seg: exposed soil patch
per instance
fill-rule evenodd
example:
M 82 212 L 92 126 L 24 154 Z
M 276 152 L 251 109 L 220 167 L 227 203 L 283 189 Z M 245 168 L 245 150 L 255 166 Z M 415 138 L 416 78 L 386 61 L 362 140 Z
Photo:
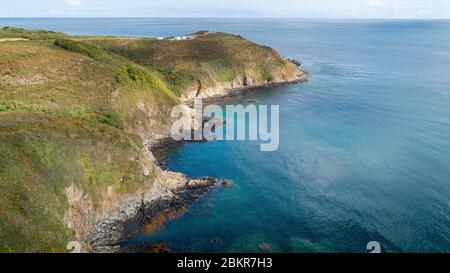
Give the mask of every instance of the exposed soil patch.
M 8 84 L 12 86 L 27 86 L 32 85 L 43 84 L 46 82 L 46 78 L 40 75 L 20 76 L 2 75 L 4 76 L 0 76 L 0 79 Z

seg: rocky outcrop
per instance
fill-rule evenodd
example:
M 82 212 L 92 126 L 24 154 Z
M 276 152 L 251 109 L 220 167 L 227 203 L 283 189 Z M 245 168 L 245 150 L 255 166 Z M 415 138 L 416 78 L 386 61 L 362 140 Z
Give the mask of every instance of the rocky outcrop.
M 189 205 L 197 200 L 212 187 L 223 183 L 211 178 L 195 179 L 191 180 L 182 174 L 164 170 L 155 166 L 156 176 L 155 183 L 150 187 L 141 189 L 138 193 L 134 193 L 132 196 L 103 198 L 101 206 L 105 206 L 105 202 L 109 202 L 108 207 L 113 209 L 94 209 L 92 200 L 78 188 L 72 185 L 66 189 L 66 195 L 69 202 L 69 207 L 66 211 L 64 218 L 68 226 L 75 231 L 75 240 L 82 244 L 82 250 L 88 252 L 114 252 L 121 251 L 119 244 L 131 236 L 143 233 L 143 227 L 152 221 L 156 215 L 168 214 L 172 212 L 185 210 Z M 111 191 L 105 195 L 113 195 Z
M 287 84 L 303 82 L 307 81 L 307 73 L 300 67 L 298 62 L 294 62 L 286 59 L 288 63 L 288 67 L 283 70 L 273 72 L 268 79 L 261 79 L 256 75 L 249 73 L 245 75 L 239 75 L 231 81 L 223 82 L 218 82 L 211 86 L 202 86 L 200 80 L 196 79 L 192 85 L 183 93 L 184 95 L 183 100 L 188 101 L 197 97 L 204 98 L 212 98 L 216 99 L 221 97 L 225 97 L 237 93 L 252 89 L 272 87 Z

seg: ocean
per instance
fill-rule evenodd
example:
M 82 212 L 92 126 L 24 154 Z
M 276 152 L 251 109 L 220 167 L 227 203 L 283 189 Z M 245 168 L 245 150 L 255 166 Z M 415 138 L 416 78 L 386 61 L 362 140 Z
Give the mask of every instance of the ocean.
M 193 206 L 182 216 L 170 222 L 159 232 L 134 238 L 132 242 L 165 242 L 173 252 L 257 252 L 269 249 L 274 252 L 368 252 L 366 247 L 369 241 L 379 241 L 382 252 L 450 252 L 450 21 L 402 20 L 260 19 L 125 19 L 0 19 L 0 25 L 61 31 L 75 35 L 164 36 L 188 34 L 199 30 L 222 31 L 241 35 L 255 42 L 273 47 L 289 58 L 298 60 L 309 73 L 308 82 L 304 83 L 250 91 L 246 96 L 259 104 L 280 105 L 280 146 L 276 152 L 260 152 L 258 141 L 214 141 L 206 143 L 191 143 L 172 148 L 164 159 L 166 167 L 184 173 L 191 177 L 210 176 L 232 180 L 232 186 L 216 188 Z

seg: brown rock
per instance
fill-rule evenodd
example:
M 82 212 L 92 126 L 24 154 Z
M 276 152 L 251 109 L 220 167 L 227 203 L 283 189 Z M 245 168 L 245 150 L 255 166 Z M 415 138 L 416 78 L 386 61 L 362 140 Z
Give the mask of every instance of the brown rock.
M 272 252 L 272 246 L 268 243 L 262 243 L 258 245 L 258 247 L 261 251 L 266 252 Z

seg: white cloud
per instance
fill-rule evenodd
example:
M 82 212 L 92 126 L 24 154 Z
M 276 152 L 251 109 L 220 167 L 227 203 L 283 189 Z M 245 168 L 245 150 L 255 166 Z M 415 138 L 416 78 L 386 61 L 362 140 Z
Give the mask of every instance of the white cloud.
M 383 1 L 381 0 L 366 0 L 367 5 L 377 7 L 383 6 Z
M 66 0 L 67 5 L 70 6 L 80 6 L 82 2 L 80 1 L 82 0 Z

